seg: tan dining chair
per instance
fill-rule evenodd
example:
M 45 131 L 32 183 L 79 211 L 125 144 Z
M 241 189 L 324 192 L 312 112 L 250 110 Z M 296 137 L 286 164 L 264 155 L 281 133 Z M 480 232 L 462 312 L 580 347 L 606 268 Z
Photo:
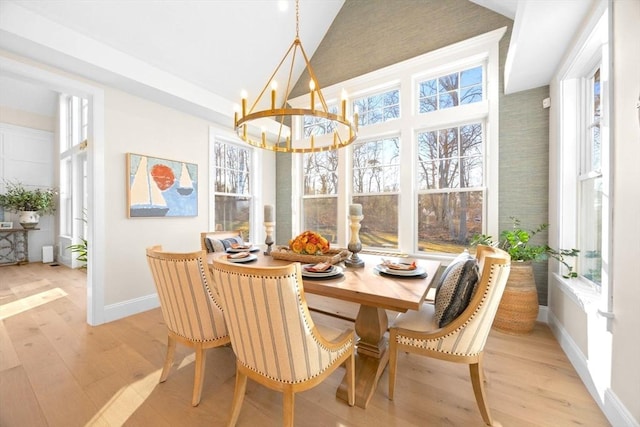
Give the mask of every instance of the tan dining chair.
M 147 259 L 159 297 L 162 314 L 168 329 L 168 340 L 166 357 L 160 379 L 161 383 L 166 381 L 172 365 L 177 342 L 195 349 L 195 372 L 192 405 L 197 406 L 200 402 L 206 362 L 205 353 L 207 349 L 229 344 L 230 339 L 220 305 L 216 299 L 209 270 L 205 250 L 189 253 L 175 253 L 163 252 L 161 246 L 154 246 L 146 249 Z
M 233 350 L 236 355 L 236 381 L 229 426 L 235 426 L 242 406 L 248 378 L 266 387 L 283 393 L 283 426 L 294 426 L 294 394 L 315 387 L 342 365 L 346 365 L 348 388 L 348 404 L 353 407 L 355 398 L 355 370 L 354 347 L 355 334 L 353 330 L 341 331 L 321 328 L 315 325 L 309 313 L 303 289 L 300 263 L 294 263 L 280 267 L 253 267 L 233 264 L 223 259 L 218 258 L 213 260 L 213 276 L 219 291 L 226 321 L 228 326 Z
M 393 401 L 397 370 L 398 355 L 401 352 L 412 353 L 452 362 L 468 364 L 475 398 L 482 417 L 486 425 L 494 425 L 487 402 L 484 388 L 483 357 L 484 347 L 510 272 L 510 255 L 499 249 L 487 246 L 477 246 L 476 258 L 479 277 L 469 303 L 458 316 L 442 327 L 437 320 L 438 293 L 434 304 L 425 303 L 419 311 L 410 311 L 400 314 L 391 325 L 389 332 L 390 349 L 389 372 L 389 399 Z

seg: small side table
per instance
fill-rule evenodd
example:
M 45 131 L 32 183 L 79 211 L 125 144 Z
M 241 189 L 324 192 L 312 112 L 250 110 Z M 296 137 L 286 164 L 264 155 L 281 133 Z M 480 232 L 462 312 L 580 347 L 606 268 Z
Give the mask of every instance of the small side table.
M 39 229 L 10 228 L 12 229 L 0 229 L 0 266 L 9 265 L 29 263 L 28 254 L 28 232 Z

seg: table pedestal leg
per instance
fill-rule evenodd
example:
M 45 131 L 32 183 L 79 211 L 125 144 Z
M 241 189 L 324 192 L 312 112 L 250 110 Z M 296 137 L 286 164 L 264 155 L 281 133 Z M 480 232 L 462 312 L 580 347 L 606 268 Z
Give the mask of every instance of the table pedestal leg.
M 385 309 L 361 305 L 355 323 L 355 331 L 359 338 L 355 361 L 356 367 L 355 372 L 356 386 L 355 384 L 356 406 L 366 408 L 377 387 L 378 381 L 388 363 L 389 355 L 387 349 L 387 341 L 384 335 L 388 327 L 388 319 Z M 337 390 L 337 397 L 347 401 L 346 377 Z

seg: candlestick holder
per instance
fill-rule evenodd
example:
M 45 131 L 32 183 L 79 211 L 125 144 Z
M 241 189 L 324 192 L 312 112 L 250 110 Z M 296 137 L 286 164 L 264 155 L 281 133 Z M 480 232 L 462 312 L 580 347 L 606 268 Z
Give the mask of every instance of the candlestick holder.
M 264 255 L 270 256 L 272 250 L 271 246 L 272 246 L 274 242 L 273 237 L 273 232 L 275 224 L 275 222 L 264 222 L 265 231 L 266 235 L 265 244 L 267 245 L 267 249 L 264 253 Z
M 347 247 L 350 252 L 352 252 L 351 257 L 345 260 L 345 265 L 348 267 L 364 267 L 364 261 L 358 257 L 358 253 L 362 248 L 361 242 L 359 236 L 359 231 L 361 227 L 360 222 L 364 217 L 363 215 L 350 215 L 350 219 L 351 237 Z

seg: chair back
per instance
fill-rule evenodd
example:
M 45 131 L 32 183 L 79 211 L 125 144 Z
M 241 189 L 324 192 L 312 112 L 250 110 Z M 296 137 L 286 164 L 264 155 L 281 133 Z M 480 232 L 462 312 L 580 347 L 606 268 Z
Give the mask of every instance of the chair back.
M 240 230 L 236 230 L 234 231 L 219 231 L 201 232 L 201 248 L 207 252 L 224 252 L 228 247 L 231 242 L 243 243 L 243 237 Z M 228 245 L 224 245 L 226 241 Z
M 344 354 L 353 350 L 353 343 L 349 341 L 336 351 L 327 351 L 327 342 L 318 332 L 309 314 L 303 290 L 300 263 L 294 263 L 280 267 L 254 267 L 234 264 L 219 258 L 213 260 L 213 275 L 217 285 L 231 339 L 232 347 L 239 362 L 252 371 L 276 381 L 291 384 L 305 381 L 319 375 Z
M 220 304 L 216 301 L 205 251 L 200 251 L 189 253 L 175 253 L 163 252 L 161 246 L 154 246 L 146 250 L 147 259 L 158 294 L 164 320 L 169 330 L 177 335 L 192 341 L 209 341 L 228 335 L 224 318 Z
M 469 355 L 476 355 L 483 351 L 488 336 L 507 282 L 510 270 L 510 255 L 503 250 L 489 246 L 478 245 L 476 255 L 480 272 L 480 278 L 468 307 L 455 319 L 449 324 L 438 331 L 439 338 L 436 346 L 442 351 L 454 354 Z

